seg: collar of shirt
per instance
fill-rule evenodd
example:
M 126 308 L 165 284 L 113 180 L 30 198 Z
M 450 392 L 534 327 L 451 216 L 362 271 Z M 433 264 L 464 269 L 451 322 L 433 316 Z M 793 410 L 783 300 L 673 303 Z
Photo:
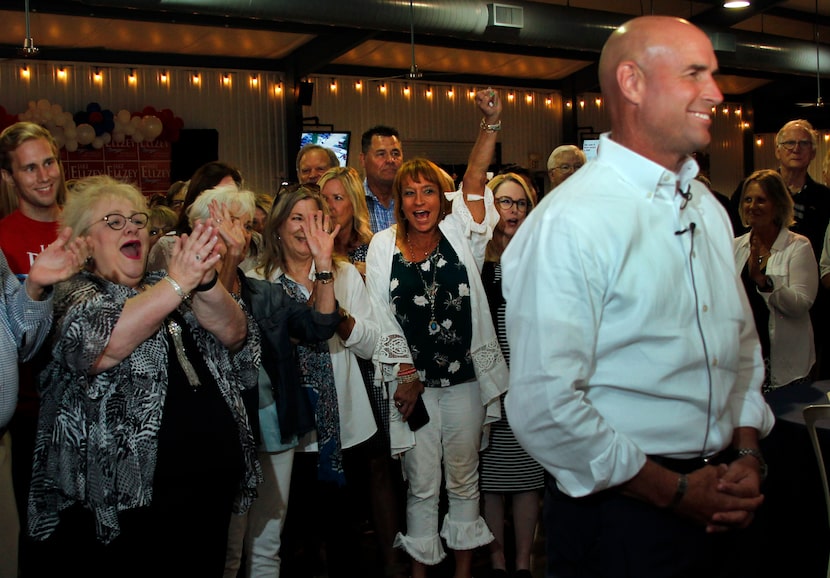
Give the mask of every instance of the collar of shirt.
M 679 172 L 675 173 L 648 159 L 628 148 L 612 140 L 610 132 L 601 134 L 598 152 L 598 159 L 612 165 L 622 178 L 632 184 L 637 190 L 642 191 L 646 198 L 652 199 L 656 196 L 669 200 L 673 200 L 679 204 L 684 200 L 676 191 L 688 191 L 691 183 L 698 173 L 700 168 L 692 157 L 687 157 L 680 166 Z

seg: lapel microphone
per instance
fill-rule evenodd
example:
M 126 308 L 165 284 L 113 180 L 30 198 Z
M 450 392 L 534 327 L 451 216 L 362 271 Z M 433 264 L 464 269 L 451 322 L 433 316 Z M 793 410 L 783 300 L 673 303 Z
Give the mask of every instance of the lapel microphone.
M 688 227 L 681 229 L 682 230 L 675 231 L 675 235 L 682 235 L 686 233 L 686 232 L 690 232 L 693 236 L 696 226 L 696 222 L 691 222 Z M 691 196 L 691 194 L 688 195 Z
M 690 184 L 684 193 L 678 185 L 676 189 L 676 193 L 678 194 L 684 199 L 681 204 L 680 209 L 681 210 L 685 209 L 689 202 L 693 196 L 690 189 Z

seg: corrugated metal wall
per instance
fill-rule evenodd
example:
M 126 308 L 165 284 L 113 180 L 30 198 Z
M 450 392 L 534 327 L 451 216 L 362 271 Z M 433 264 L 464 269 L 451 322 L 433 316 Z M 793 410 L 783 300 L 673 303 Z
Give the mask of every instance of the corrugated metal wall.
M 184 120 L 185 128 L 214 128 L 220 135 L 220 158 L 242 168 L 251 188 L 258 191 L 276 191 L 294 161 L 298 144 L 285 142 L 284 103 L 278 74 L 255 71 L 200 70 L 200 83 L 193 83 L 194 69 L 135 67 L 135 83 L 129 82 L 130 67 L 101 66 L 102 81 L 93 81 L 94 65 L 28 60 L 29 75 L 26 80 L 21 73 L 22 62 L 0 62 L 0 103 L 11 115 L 26 111 L 29 102 L 44 98 L 70 112 L 82 110 L 92 101 L 107 109 L 138 111 L 147 106 L 170 109 Z M 480 119 L 469 92 L 479 87 L 390 79 L 385 82 L 386 90 L 381 92 L 380 83 L 348 77 L 312 77 L 315 87 L 311 106 L 303 108 L 303 117 L 319 117 L 319 122 L 353 132 L 349 164 L 359 169 L 360 134 L 374 124 L 389 124 L 399 129 L 403 142 L 412 141 L 412 152 L 420 154 L 430 150 L 454 163 L 466 158 L 470 142 L 474 141 Z M 569 111 L 560 94 L 497 87 L 504 97 L 503 131 L 500 135 L 503 161 L 543 172 L 550 151 L 563 142 L 563 112 Z M 745 121 L 737 104 L 725 103 L 719 107 L 713 123 L 710 151 L 710 174 L 714 188 L 728 195 L 743 177 L 743 137 Z M 586 94 L 569 106 L 577 107 L 577 126 L 599 133 L 609 129 L 610 121 L 599 94 Z M 775 168 L 773 135 L 756 135 L 753 153 L 756 168 Z M 811 175 L 821 181 L 821 163 L 828 149 L 828 137 L 822 133 Z M 59 65 L 66 69 L 65 81 L 57 77 Z M 159 81 L 162 71 L 168 74 L 167 82 Z M 231 81 L 222 82 L 226 73 Z M 250 81 L 256 75 L 256 86 Z
M 92 101 L 116 113 L 121 109 L 136 112 L 149 105 L 159 110 L 167 108 L 183 119 L 186 129 L 209 128 L 219 131 L 219 159 L 241 167 L 251 189 L 259 191 L 277 190 L 279 177 L 285 174 L 286 160 L 282 145 L 284 132 L 283 99 L 274 92 L 279 79 L 276 74 L 263 72 L 201 70 L 199 84 L 193 82 L 194 69 L 135 67 L 135 82 L 129 82 L 130 67 L 100 66 L 101 82 L 93 81 L 94 66 L 80 63 L 55 63 L 43 61 L 28 61 L 29 75 L 26 80 L 21 73 L 22 62 L 0 62 L 0 103 L 10 115 L 27 111 L 29 101 L 45 99 L 71 113 L 83 110 Z M 65 80 L 58 79 L 57 70 L 62 65 L 66 72 Z M 160 74 L 167 72 L 168 82 L 160 81 Z M 251 83 L 252 73 L 257 75 L 256 86 Z M 229 74 L 230 83 L 223 83 L 224 74 Z

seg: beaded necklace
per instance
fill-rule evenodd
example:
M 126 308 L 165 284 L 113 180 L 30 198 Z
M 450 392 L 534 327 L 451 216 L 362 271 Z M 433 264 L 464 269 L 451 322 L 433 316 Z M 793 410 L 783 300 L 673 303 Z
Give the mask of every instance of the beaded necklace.
M 439 285 L 436 284 L 437 268 L 437 263 L 443 258 L 437 244 L 433 251 L 424 262 L 418 263 L 414 262 L 410 262 L 415 268 L 418 275 L 422 283 L 426 298 L 430 307 L 430 320 L 428 326 L 430 336 L 436 334 L 441 330 L 435 318 L 435 301 Z M 423 263 L 429 263 L 432 270 L 432 279 L 429 285 L 427 283 L 422 273 L 422 269 Z M 415 253 L 408 235 L 407 234 L 407 241 L 411 253 L 414 257 Z

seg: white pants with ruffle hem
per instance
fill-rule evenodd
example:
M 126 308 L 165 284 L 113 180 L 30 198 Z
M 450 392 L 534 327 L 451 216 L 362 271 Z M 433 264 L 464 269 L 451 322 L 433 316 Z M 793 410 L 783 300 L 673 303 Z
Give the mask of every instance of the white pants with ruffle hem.
M 393 546 L 402 548 L 415 560 L 426 565 L 436 565 L 446 557 L 440 538 L 444 538 L 448 547 L 454 550 L 470 550 L 491 543 L 494 538 L 479 512 L 478 461 L 485 410 L 482 405 L 477 382 L 468 382 L 444 388 L 427 388 L 422 395 L 431 420 L 415 433 L 415 446 L 402 455 L 403 468 L 409 483 L 407 499 L 407 535 L 397 534 Z M 438 527 L 438 514 L 442 464 L 448 499 L 448 507 L 439 538 Z

